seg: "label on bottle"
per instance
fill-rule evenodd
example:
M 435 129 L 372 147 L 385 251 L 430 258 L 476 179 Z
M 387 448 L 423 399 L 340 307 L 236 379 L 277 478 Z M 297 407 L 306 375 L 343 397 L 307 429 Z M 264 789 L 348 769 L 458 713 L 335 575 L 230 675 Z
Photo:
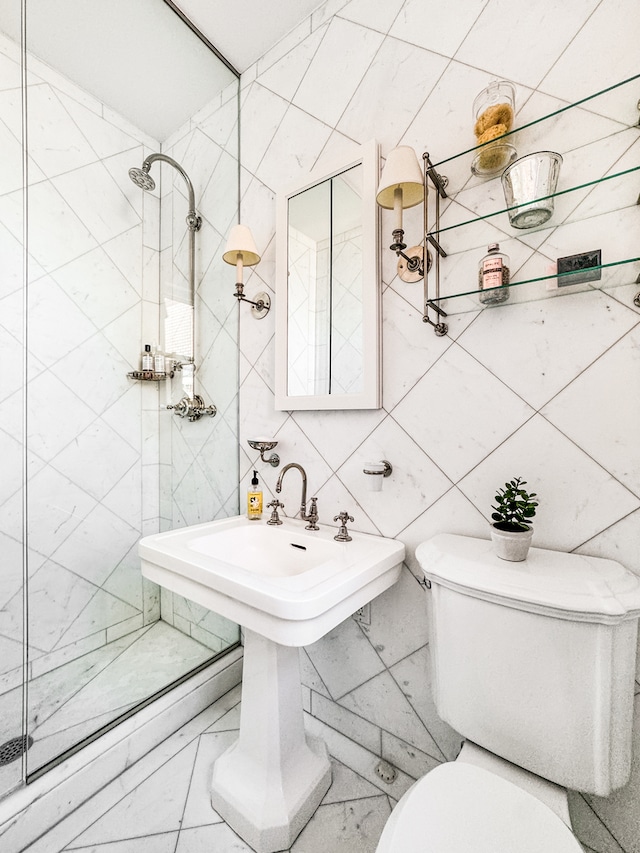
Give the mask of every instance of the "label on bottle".
M 263 495 L 261 491 L 249 491 L 247 494 L 247 515 L 250 520 L 260 519 L 263 511 Z
M 503 266 L 501 257 L 489 257 L 483 261 L 482 268 L 482 281 L 481 285 L 482 289 L 497 287 L 503 285 Z

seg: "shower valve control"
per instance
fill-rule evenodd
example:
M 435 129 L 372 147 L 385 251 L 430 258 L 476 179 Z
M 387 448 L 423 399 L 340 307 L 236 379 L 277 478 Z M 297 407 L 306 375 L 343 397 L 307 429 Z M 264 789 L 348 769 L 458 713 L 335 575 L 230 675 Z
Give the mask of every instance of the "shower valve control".
M 182 418 L 186 418 L 190 421 L 194 421 L 199 420 L 202 416 L 206 415 L 214 417 L 218 411 L 215 405 L 205 406 L 203 398 L 197 394 L 190 398 L 185 396 L 176 405 L 168 405 L 166 409 L 173 410 L 175 414 Z

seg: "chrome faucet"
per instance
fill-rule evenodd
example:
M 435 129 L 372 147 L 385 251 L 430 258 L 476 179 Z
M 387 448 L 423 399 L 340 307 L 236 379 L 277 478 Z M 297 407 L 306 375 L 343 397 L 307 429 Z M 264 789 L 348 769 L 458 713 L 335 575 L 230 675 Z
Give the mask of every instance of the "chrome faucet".
M 317 499 L 316 497 L 311 498 L 311 505 L 309 513 L 307 514 L 306 500 L 307 488 L 307 476 L 303 467 L 297 463 L 293 462 L 284 466 L 280 474 L 274 491 L 278 494 L 282 492 L 282 483 L 284 476 L 289 469 L 294 468 L 300 471 L 302 478 L 302 489 L 300 509 L 300 516 L 302 520 L 309 522 L 304 528 L 308 530 L 319 530 L 318 524 Z

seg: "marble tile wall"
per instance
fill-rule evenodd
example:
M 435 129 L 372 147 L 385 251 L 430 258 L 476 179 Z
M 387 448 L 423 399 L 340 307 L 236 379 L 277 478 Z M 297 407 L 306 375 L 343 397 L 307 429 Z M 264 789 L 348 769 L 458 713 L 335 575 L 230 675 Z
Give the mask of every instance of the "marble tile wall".
M 196 207 L 203 223 L 195 238 L 196 338 L 196 390 L 206 403 L 217 406 L 217 415 L 192 422 L 177 417 L 164 407 L 169 401 L 176 403 L 184 395 L 180 372 L 162 390 L 159 416 L 161 505 L 160 529 L 170 529 L 233 515 L 238 513 L 238 308 L 234 296 L 235 270 L 221 260 L 229 230 L 238 218 L 238 85 L 235 81 L 164 142 L 161 150 L 181 164 L 193 183 Z M 182 177 L 168 164 L 154 164 L 161 172 L 162 189 L 161 264 L 161 304 L 165 297 L 190 300 L 185 216 L 188 209 L 187 187 Z M 238 626 L 182 597 L 163 589 L 161 595 L 162 619 L 217 652 L 239 639 Z
M 254 466 L 260 468 L 267 501 L 278 475 L 251 455 L 245 440 L 255 434 L 274 434 L 283 463 L 296 460 L 305 467 L 324 522 L 345 508 L 355 516 L 354 528 L 400 538 L 407 546 L 407 564 L 400 583 L 372 603 L 370 626 L 349 620 L 303 653 L 306 704 L 313 717 L 384 757 L 412 778 L 456 754 L 460 738 L 438 719 L 430 698 L 425 591 L 417 584 L 416 544 L 442 530 L 485 537 L 494 489 L 513 475 L 523 476 L 541 496 L 534 545 L 614 558 L 639 574 L 640 466 L 636 437 L 640 411 L 637 389 L 640 378 L 640 311 L 633 305 L 635 268 L 623 287 L 452 315 L 448 337 L 438 338 L 421 321 L 421 291 L 398 280 L 392 255 L 382 251 L 383 354 L 383 408 L 374 411 L 276 412 L 274 406 L 274 314 L 258 323 L 241 311 L 240 432 L 242 486 Z M 427 4 L 419 0 L 329 0 L 242 75 L 241 220 L 252 229 L 263 261 L 246 277 L 247 292 L 275 289 L 275 193 L 333 156 L 376 137 L 384 157 L 396 144 L 409 144 L 439 161 L 471 144 L 471 105 L 476 94 L 494 77 L 505 77 L 517 84 L 519 109 L 575 100 L 635 74 L 640 15 L 634 0 L 583 0 L 563 6 L 552 0 L 471 0 L 463 4 Z M 598 853 L 638 853 L 640 834 L 640 695 L 636 697 L 635 763 L 629 785 L 608 799 L 573 797 L 572 810 L 581 840 Z M 619 145 L 618 124 L 594 161 L 603 172 L 639 158 L 636 138 Z M 361 467 L 370 458 L 389 458 L 395 470 L 379 494 L 365 491 Z M 618 229 L 575 227 L 615 257 Z M 607 192 L 609 211 L 628 206 L 627 193 L 637 194 L 637 180 Z M 638 91 L 612 94 L 612 102 L 635 124 Z M 553 144 L 571 149 L 573 127 L 565 123 L 554 131 Z M 297 506 L 299 485 L 291 480 L 280 495 L 285 504 Z M 637 233 L 637 207 L 627 208 L 626 236 Z M 600 122 L 596 109 L 579 113 L 578 123 Z M 501 189 L 495 180 L 478 189 L 490 197 Z M 550 258 L 556 257 L 553 231 L 545 233 Z M 382 215 L 383 234 L 390 230 L 390 216 Z

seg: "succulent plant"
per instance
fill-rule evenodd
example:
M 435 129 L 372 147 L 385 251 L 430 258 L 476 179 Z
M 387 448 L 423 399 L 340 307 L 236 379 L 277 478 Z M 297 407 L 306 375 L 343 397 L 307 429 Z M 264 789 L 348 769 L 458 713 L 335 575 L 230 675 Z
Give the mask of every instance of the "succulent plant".
M 529 493 L 522 488 L 527 482 L 518 477 L 504 484 L 504 488 L 500 488 L 495 497 L 496 505 L 491 507 L 494 511 L 491 516 L 495 527 L 500 530 L 515 532 L 529 530 L 531 520 L 535 515 L 538 502 L 534 499 L 538 496 L 534 492 Z

